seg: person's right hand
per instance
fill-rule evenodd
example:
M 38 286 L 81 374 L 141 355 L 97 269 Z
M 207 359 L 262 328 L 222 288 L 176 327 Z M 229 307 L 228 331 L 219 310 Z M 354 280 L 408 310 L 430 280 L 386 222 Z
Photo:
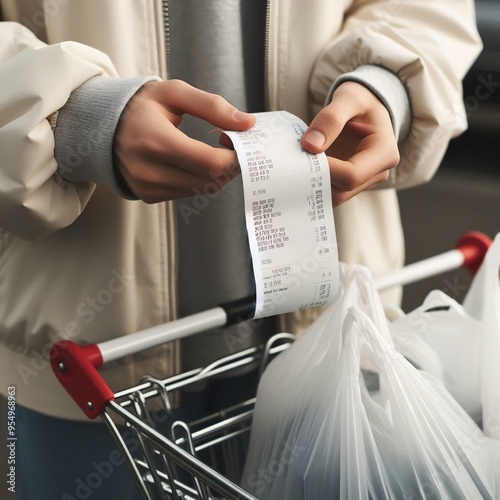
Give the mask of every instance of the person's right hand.
M 163 82 L 148 82 L 131 98 L 123 112 L 116 130 L 113 143 L 114 163 L 130 190 L 139 198 L 148 203 L 153 203 L 185 197 L 192 196 L 203 189 L 207 183 L 217 179 L 220 188 L 223 184 L 220 179 L 229 180 L 239 173 L 235 152 L 227 149 L 215 148 L 187 136 L 177 128 L 181 124 L 183 114 L 187 113 L 202 119 L 221 129 L 242 131 L 251 128 L 255 122 L 255 117 L 239 111 L 220 96 L 199 90 L 180 80 L 172 80 Z M 227 173 L 223 176 L 219 175 L 223 172 Z

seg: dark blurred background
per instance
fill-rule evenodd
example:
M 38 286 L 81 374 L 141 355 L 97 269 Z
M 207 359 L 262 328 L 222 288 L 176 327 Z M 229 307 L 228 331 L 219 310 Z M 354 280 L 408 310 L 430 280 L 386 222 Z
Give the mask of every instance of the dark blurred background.
M 435 178 L 428 184 L 400 192 L 399 196 L 406 243 L 406 262 L 410 263 L 452 249 L 460 235 L 471 230 L 478 230 L 486 233 L 493 238 L 500 229 L 500 0 L 476 0 L 476 7 L 478 27 L 484 45 L 484 49 L 466 77 L 464 83 L 464 100 L 468 115 L 469 129 L 459 137 L 453 140 Z M 464 299 L 465 287 L 472 280 L 466 270 L 450 272 L 404 288 L 403 310 L 408 311 L 421 304 L 427 293 L 433 289 L 441 289 L 460 302 Z M 459 54 L 450 54 L 450 57 L 459 57 Z

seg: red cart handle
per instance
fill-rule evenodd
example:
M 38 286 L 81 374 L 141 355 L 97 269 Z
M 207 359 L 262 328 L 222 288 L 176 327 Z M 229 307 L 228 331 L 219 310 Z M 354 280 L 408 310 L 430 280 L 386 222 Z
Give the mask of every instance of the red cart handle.
M 457 242 L 455 249 L 423 260 L 406 266 L 389 274 L 377 277 L 374 281 L 376 288 L 380 291 L 399 285 L 405 285 L 461 267 L 466 267 L 473 275 L 477 271 L 481 264 L 492 241 L 488 236 L 480 232 L 475 231 L 464 234 Z
M 71 396 L 88 418 L 93 419 L 99 415 L 109 401 L 113 400 L 114 395 L 97 370 L 102 364 L 102 358 L 99 346 L 92 344 L 81 347 L 71 341 L 63 340 L 53 344 L 50 353 L 50 359 L 53 371 L 61 384 Z
M 464 258 L 463 267 L 467 268 L 473 275 L 477 272 L 484 259 L 487 251 L 492 243 L 492 239 L 486 234 L 476 231 L 465 233 L 458 241 L 455 248 L 461 252 Z

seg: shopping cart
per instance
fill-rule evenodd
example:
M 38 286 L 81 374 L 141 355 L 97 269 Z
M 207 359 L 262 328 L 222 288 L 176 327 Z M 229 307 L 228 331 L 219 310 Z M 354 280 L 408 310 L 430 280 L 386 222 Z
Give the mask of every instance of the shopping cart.
M 144 499 L 255 499 L 237 484 L 241 470 L 235 465 L 248 443 L 255 397 L 193 422 L 174 421 L 164 433 L 157 428 L 158 415 L 167 416 L 172 413 L 173 395 L 215 377 L 227 377 L 241 372 L 245 367 L 258 366 L 261 373 L 273 358 L 288 347 L 295 337 L 286 333 L 277 334 L 264 346 L 250 348 L 215 361 L 208 366 L 188 371 L 163 380 L 145 376 L 137 386 L 114 394 L 96 370 L 103 364 L 146 349 L 216 327 L 224 326 L 252 317 L 255 305 L 254 298 L 250 297 L 120 338 L 94 345 L 79 346 L 70 341 L 61 341 L 54 344 L 51 351 L 51 365 L 56 376 L 89 419 L 100 416 L 114 437 L 126 461 Z M 374 281 L 378 289 L 383 290 L 395 285 L 404 285 L 463 266 L 475 273 L 492 241 L 482 233 L 472 232 L 462 236 L 453 250 L 411 265 Z

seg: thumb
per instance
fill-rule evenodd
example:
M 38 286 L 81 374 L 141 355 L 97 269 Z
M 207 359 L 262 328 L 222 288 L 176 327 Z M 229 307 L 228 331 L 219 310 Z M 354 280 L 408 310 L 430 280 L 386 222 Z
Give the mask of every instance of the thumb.
M 301 141 L 302 147 L 307 151 L 311 153 L 318 153 L 326 151 L 340 134 L 347 120 L 343 119 L 334 110 L 330 109 L 331 104 L 318 113 L 304 134 Z
M 341 133 L 346 123 L 358 114 L 358 107 L 354 100 L 350 99 L 343 93 L 339 92 L 335 92 L 330 103 L 322 110 L 317 114 L 304 134 L 301 141 L 302 148 L 311 153 L 318 153 L 323 152 L 328 149 Z

